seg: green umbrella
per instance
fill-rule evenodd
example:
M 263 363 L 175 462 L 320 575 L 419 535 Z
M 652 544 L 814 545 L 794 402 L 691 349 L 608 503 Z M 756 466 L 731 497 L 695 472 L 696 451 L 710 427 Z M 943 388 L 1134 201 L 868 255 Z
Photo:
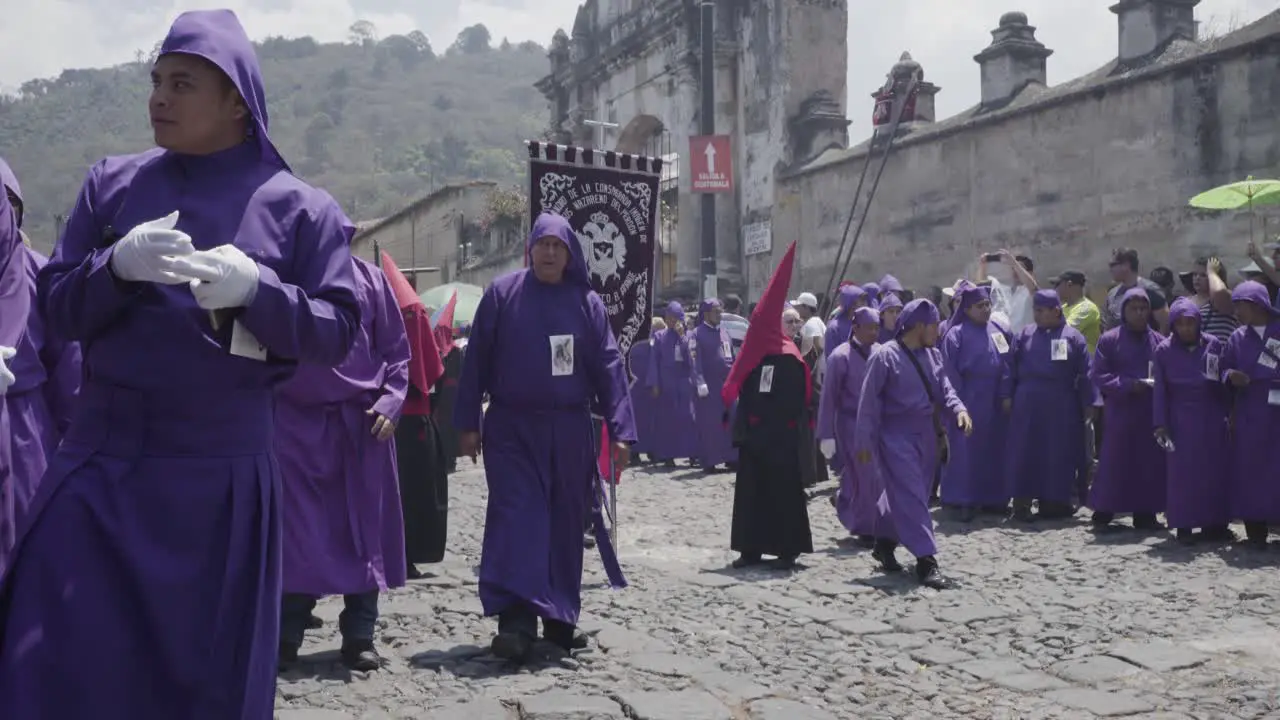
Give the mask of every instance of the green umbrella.
M 1193 207 L 1214 210 L 1229 210 L 1252 209 L 1253 206 L 1263 204 L 1280 204 L 1280 180 L 1256 180 L 1251 176 L 1246 180 L 1216 187 L 1198 194 L 1188 202 Z
M 456 292 L 459 297 L 455 308 L 453 325 L 455 328 L 471 324 L 484 289 L 475 285 L 455 282 L 433 287 L 424 292 L 419 296 L 426 307 L 437 313 L 442 310 Z

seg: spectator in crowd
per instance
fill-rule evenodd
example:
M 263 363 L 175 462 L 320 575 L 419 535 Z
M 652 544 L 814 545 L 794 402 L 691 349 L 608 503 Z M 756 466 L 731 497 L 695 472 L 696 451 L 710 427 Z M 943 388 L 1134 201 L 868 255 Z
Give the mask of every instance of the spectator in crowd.
M 1153 269 L 1149 274 L 1149 279 L 1159 287 L 1163 295 L 1166 302 L 1166 306 L 1171 305 L 1173 301 L 1177 296 L 1175 281 L 1175 273 L 1169 268 L 1164 266 L 1160 266 Z
M 1028 255 L 1014 255 L 1006 249 L 995 253 L 1005 265 L 1009 267 L 1012 275 L 1012 283 L 1007 292 L 1009 331 L 1016 335 L 1026 326 L 1033 324 L 1033 294 L 1040 289 L 1034 275 L 1034 262 Z M 976 283 L 989 279 L 988 264 L 991 254 L 985 254 L 979 258 L 979 266 Z
M 1102 313 L 1103 331 L 1119 326 L 1122 321 L 1121 307 L 1124 295 L 1129 290 L 1139 286 L 1146 290 L 1151 304 L 1151 314 L 1156 330 L 1164 334 L 1168 333 L 1168 304 L 1161 288 L 1155 283 L 1139 274 L 1140 265 L 1138 252 L 1131 248 L 1120 248 L 1114 250 L 1110 264 L 1110 271 L 1113 279 L 1117 284 L 1109 290 Z
M 1179 274 L 1180 281 L 1189 294 L 1188 298 L 1194 303 L 1199 312 L 1199 331 L 1217 339 L 1225 343 L 1238 324 L 1234 314 L 1234 307 L 1225 269 L 1218 258 L 1202 258 L 1196 258 L 1191 271 Z
M 1066 323 L 1081 333 L 1085 338 L 1090 356 L 1095 352 L 1097 342 L 1101 334 L 1101 314 L 1096 304 L 1085 295 L 1087 279 L 1083 272 L 1076 270 L 1067 270 L 1060 274 L 1052 283 L 1059 296 Z

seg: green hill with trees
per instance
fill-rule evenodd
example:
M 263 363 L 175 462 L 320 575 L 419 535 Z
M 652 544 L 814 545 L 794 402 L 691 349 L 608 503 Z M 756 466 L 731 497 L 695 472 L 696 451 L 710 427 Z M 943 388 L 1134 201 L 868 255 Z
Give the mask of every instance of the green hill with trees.
M 319 43 L 309 37 L 268 39 L 257 46 L 265 78 L 272 137 L 299 176 L 331 193 L 355 221 L 382 217 L 440 186 L 453 181 L 490 180 L 509 185 L 521 182 L 527 169 L 522 140 L 543 137 L 547 123 L 546 103 L 532 84 L 549 70 L 545 49 L 535 43 L 493 43 L 483 24 L 464 29 L 450 48 L 437 54 L 421 31 L 381 38 L 369 22 L 353 24 L 348 43 Z M 0 98 L 0 154 L 15 168 L 27 198 L 26 229 L 36 244 L 47 249 L 54 239 L 57 217 L 69 211 L 88 167 L 103 156 L 136 152 L 152 146 L 147 111 L 151 57 L 140 51 L 135 62 L 104 69 L 67 69 L 57 78 L 24 82 L 18 95 Z

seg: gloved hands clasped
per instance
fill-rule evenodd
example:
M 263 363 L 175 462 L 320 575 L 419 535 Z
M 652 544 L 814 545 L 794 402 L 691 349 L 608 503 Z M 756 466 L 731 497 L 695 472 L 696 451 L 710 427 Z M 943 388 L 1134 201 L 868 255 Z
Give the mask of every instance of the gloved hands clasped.
M 199 306 L 207 310 L 215 310 L 244 307 L 250 304 L 255 296 L 259 279 L 259 269 L 257 263 L 233 245 L 222 245 L 207 251 L 198 251 L 172 261 L 173 271 L 189 278 L 191 290 Z
M 259 276 L 258 264 L 233 245 L 223 245 L 204 251 L 195 250 L 190 236 L 176 228 L 180 213 L 176 211 L 167 216 L 138 225 L 113 246 L 110 262 L 112 271 L 120 279 L 132 282 L 149 282 L 170 285 L 188 283 L 198 304 L 207 311 L 243 307 L 251 303 L 256 293 Z
M 0 346 L 0 396 L 4 396 L 9 388 L 16 382 L 16 377 L 8 367 L 8 362 L 16 356 L 16 348 L 5 346 Z

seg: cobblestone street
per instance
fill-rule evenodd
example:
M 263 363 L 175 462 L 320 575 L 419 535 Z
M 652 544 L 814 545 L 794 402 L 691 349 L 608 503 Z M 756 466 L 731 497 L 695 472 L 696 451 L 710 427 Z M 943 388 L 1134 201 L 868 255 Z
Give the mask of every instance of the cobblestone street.
M 282 676 L 276 702 L 281 720 L 424 718 L 443 720 L 800 720 L 899 718 L 1263 718 L 1280 713 L 1280 545 L 1264 552 L 1236 547 L 1186 547 L 1129 530 L 1098 538 L 1082 519 L 1026 527 L 991 519 L 966 526 L 938 517 L 941 566 L 960 586 L 945 593 L 918 588 L 910 574 L 886 578 L 864 551 L 845 545 L 824 484 L 809 502 L 816 550 L 796 572 L 726 570 L 733 476 L 688 469 L 628 471 L 619 490 L 620 554 L 631 588 L 609 591 L 595 550 L 587 553 L 582 628 L 595 636 L 591 648 L 570 659 L 550 654 L 525 670 L 506 667 L 486 650 L 495 623 L 482 617 L 475 586 L 485 493 L 482 471 L 464 461 L 466 469 L 451 476 L 450 555 L 444 564 L 422 567 L 435 575 L 383 598 L 379 645 L 389 667 L 371 674 L 348 673 L 337 661 L 339 601 L 328 599 L 318 608 L 326 626 L 309 633 L 301 668 Z

